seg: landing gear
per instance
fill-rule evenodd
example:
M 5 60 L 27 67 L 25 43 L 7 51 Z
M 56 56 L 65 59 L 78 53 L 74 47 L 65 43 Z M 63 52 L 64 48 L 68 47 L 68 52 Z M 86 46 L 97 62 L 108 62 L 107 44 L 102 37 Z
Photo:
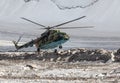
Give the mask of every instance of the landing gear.
M 58 50 L 56 49 L 55 48 L 54 53 L 58 54 Z M 62 45 L 59 45 L 59 49 L 62 49 Z
M 55 48 L 54 53 L 58 53 L 57 48 L 56 50 Z
M 40 48 L 37 48 L 37 53 L 40 54 Z
M 59 49 L 62 49 L 63 48 L 61 44 L 59 47 Z

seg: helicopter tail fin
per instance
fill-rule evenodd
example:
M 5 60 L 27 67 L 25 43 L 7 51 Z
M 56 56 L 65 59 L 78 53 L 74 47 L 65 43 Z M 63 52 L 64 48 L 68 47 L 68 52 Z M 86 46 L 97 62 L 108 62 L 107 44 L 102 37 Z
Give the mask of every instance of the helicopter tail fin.
M 18 44 L 21 39 L 23 35 L 21 35 L 18 40 L 16 43 L 16 41 L 12 41 L 15 46 L 15 47 L 18 51 L 19 47 Z
M 17 45 L 18 43 L 16 41 L 12 41 L 16 49 L 18 50 L 19 46 Z

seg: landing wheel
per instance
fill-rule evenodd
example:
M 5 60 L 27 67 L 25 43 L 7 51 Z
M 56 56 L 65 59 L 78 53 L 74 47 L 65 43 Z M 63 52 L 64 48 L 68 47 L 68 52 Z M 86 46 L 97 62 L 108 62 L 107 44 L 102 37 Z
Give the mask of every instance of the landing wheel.
M 39 55 L 40 53 L 40 48 L 37 48 L 37 51 Z
M 54 53 L 57 53 L 57 49 L 56 50 L 55 48 Z
M 63 48 L 61 44 L 59 47 L 59 49 L 62 49 Z

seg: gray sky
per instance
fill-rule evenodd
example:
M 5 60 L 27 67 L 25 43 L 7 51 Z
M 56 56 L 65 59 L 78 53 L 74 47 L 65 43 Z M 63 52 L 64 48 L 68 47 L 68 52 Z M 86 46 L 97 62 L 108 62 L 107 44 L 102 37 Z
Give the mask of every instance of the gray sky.
M 47 26 L 52 26 L 67 21 L 80 17 L 84 15 L 87 16 L 87 17 L 78 21 L 65 25 L 66 26 L 95 26 L 95 28 L 93 29 L 87 29 L 91 31 L 91 30 L 99 32 L 109 32 L 114 35 L 116 32 L 116 36 L 118 31 L 119 34 L 120 28 L 120 18 L 119 20 L 120 14 L 120 8 L 119 6 L 120 0 L 100 0 L 95 4 L 87 8 L 82 9 L 80 8 L 73 9 L 69 10 L 69 9 L 64 10 L 60 10 L 51 0 L 40 0 L 39 2 L 33 1 L 26 3 L 22 0 L 1 0 L 0 7 L 0 29 L 3 30 L 14 30 L 23 31 L 28 30 L 28 28 L 29 26 L 29 30 L 33 31 L 35 29 L 40 28 L 39 26 L 32 24 L 21 19 L 20 18 L 20 17 L 24 17 L 32 20 Z M 63 4 L 64 5 L 69 3 L 69 5 L 72 4 L 74 4 L 69 1 L 67 2 L 64 0 L 61 0 Z M 90 0 L 86 0 L 83 5 L 87 3 L 90 3 Z M 80 0 L 75 0 L 78 1 L 82 1 Z M 65 4 L 64 2 L 65 1 Z

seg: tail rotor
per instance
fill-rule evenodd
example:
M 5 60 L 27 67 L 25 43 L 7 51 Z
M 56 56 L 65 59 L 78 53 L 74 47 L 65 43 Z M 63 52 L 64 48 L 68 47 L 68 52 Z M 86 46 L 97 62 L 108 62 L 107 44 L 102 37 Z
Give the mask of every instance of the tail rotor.
M 22 35 L 18 38 L 17 42 L 13 40 L 14 41 L 12 41 L 17 51 L 19 48 L 18 44 L 21 39 L 23 35 Z

